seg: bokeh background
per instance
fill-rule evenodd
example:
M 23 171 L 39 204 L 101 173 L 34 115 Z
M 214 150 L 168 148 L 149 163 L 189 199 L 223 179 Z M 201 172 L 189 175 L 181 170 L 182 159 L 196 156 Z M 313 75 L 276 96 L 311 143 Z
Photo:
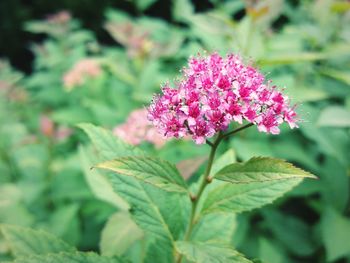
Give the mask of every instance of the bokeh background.
M 171 0 L 110 0 L 42 1 L 0 0 L 0 223 L 8 223 L 44 229 L 85 251 L 92 250 L 113 256 L 113 247 L 105 247 L 111 237 L 105 234 L 106 222 L 123 204 L 118 197 L 107 191 L 101 177 L 89 176 L 89 169 L 94 162 L 94 153 L 77 123 L 88 122 L 105 127 L 126 141 L 146 149 L 152 154 L 175 162 L 189 181 L 195 181 L 201 173 L 208 150 L 206 146 L 196 146 L 190 141 L 163 141 L 146 121 L 144 108 L 163 82 L 176 77 L 189 56 L 199 53 L 216 51 L 222 54 L 230 52 L 238 53 L 258 67 L 290 96 L 296 104 L 302 121 L 298 130 L 282 129 L 281 135 L 275 136 L 260 134 L 252 128 L 226 142 L 221 151 L 232 149 L 238 161 L 244 161 L 253 156 L 271 156 L 285 159 L 317 175 L 320 180 L 306 180 L 291 192 L 273 204 L 258 211 L 237 215 L 231 243 L 251 258 L 259 258 L 269 263 L 350 262 L 350 184 L 349 180 L 350 154 L 350 2 L 345 0 L 258 0 L 235 1 L 213 0 L 209 1 Z M 8 247 L 0 235 L 0 260 L 11 259 Z

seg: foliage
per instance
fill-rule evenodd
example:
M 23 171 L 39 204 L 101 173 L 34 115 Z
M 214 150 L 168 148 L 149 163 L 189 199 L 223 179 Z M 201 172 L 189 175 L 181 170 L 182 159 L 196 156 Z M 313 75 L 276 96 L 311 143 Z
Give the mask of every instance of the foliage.
M 0 261 L 31 262 L 171 262 L 181 257 L 184 262 L 248 262 L 258 258 L 265 262 L 345 262 L 350 259 L 349 236 L 349 164 L 350 59 L 349 4 L 345 1 L 301 1 L 297 4 L 291 1 L 210 1 L 213 7 L 199 13 L 190 0 L 173 0 L 171 20 L 167 21 L 145 15 L 157 1 L 134 1 L 140 15 L 133 17 L 119 10 L 106 10 L 105 29 L 117 43 L 112 46 L 102 46 L 91 32 L 84 29 L 76 20 L 64 13 L 52 17 L 48 20 L 29 22 L 25 28 L 31 32 L 45 34 L 45 41 L 31 46 L 35 59 L 32 75 L 23 75 L 4 61 L 0 63 L 0 232 Z M 154 92 L 158 92 L 160 83 L 173 78 L 189 56 L 203 51 L 238 52 L 247 60 L 252 59 L 278 86 L 285 86 L 304 121 L 298 130 L 283 129 L 278 137 L 262 135 L 249 128 L 222 143 L 212 169 L 213 181 L 205 190 L 196 212 L 196 223 L 188 241 L 184 237 L 190 219 L 191 201 L 187 194 L 197 192 L 206 161 L 207 145 L 195 145 L 187 140 L 169 141 L 159 149 L 147 141 L 136 147 L 129 145 L 112 133 L 114 127 L 124 122 L 131 111 L 142 107 L 151 100 Z M 87 65 L 77 82 L 67 82 L 66 74 L 73 71 L 82 60 Z M 301 179 L 312 176 L 296 166 L 317 175 L 318 180 Z M 91 60 L 98 74 L 91 74 Z

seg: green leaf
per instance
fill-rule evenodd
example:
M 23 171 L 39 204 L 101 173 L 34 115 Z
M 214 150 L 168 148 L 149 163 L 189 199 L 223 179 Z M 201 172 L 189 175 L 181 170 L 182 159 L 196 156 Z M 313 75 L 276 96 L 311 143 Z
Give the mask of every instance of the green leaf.
M 239 263 L 247 263 L 252 262 L 247 259 L 241 254 L 228 245 L 213 241 L 207 242 L 196 242 L 180 241 L 176 241 L 176 248 L 179 253 L 185 256 L 188 261 L 199 263 L 220 263 L 224 262 Z
M 231 213 L 210 213 L 212 214 L 207 214 L 200 218 L 199 222 L 195 226 L 191 236 L 191 240 L 205 242 L 213 239 L 227 243 L 230 243 L 233 235 L 237 227 L 236 215 Z
M 28 228 L 21 227 L 12 225 L 1 225 L 1 231 L 8 245 L 15 256 L 21 256 L 41 254 L 55 253 L 62 252 L 70 252 L 75 251 L 75 248 L 66 243 L 53 235 L 40 230 L 35 230 Z
M 279 65 L 290 64 L 307 62 L 327 59 L 328 57 L 325 53 L 313 52 L 303 52 L 291 54 L 292 53 L 288 53 L 284 53 L 276 54 L 272 54 L 260 60 L 258 63 L 260 66 L 273 65 Z
M 273 158 L 263 157 L 255 157 L 244 163 L 237 163 L 231 164 L 225 167 L 213 176 L 216 179 L 233 183 L 243 183 L 262 182 L 269 181 L 282 180 L 296 178 L 303 178 L 307 177 L 312 178 L 316 178 L 315 176 L 282 160 Z
M 326 69 L 321 70 L 321 73 L 325 75 L 335 79 L 344 83 L 348 85 L 350 85 L 350 72 L 348 71 L 343 71 L 335 70 L 330 68 L 326 68 Z
M 334 208 L 339 211 L 346 211 L 350 194 L 349 184 L 350 180 L 347 170 L 348 168 L 342 165 L 334 158 L 329 157 L 325 159 L 323 164 L 319 167 L 320 171 L 321 180 L 320 181 L 322 187 L 320 191 L 324 200 L 324 203 L 326 203 Z
M 0 187 L 0 222 L 6 224 L 14 224 L 24 226 L 30 226 L 33 222 L 35 218 L 29 211 L 23 202 L 23 198 L 21 190 L 17 185 L 8 183 L 3 183 Z
M 190 202 L 187 194 L 170 192 L 157 188 L 150 184 L 143 184 L 137 179 L 133 177 L 116 174 L 108 174 L 108 178 L 116 193 L 130 204 L 130 212 L 133 219 L 138 226 L 145 231 L 146 234 L 154 239 L 155 245 L 153 251 L 158 252 L 157 259 L 160 262 L 173 262 L 174 242 L 185 230 L 189 216 Z M 124 143 L 107 131 L 101 128 L 89 124 L 82 126 L 89 135 L 97 151 L 101 156 L 103 160 L 108 160 L 123 157 L 126 155 L 130 156 L 143 155 L 141 151 Z
M 279 243 L 275 242 L 273 242 L 265 238 L 261 237 L 260 239 L 259 237 L 259 257 L 263 261 L 253 260 L 254 263 L 263 262 L 268 262 L 281 263 L 286 262 L 287 254 L 280 248 Z
M 147 157 L 125 157 L 101 163 L 96 165 L 96 167 L 112 171 L 117 173 L 121 175 L 129 176 L 137 179 L 141 181 L 155 186 L 167 191 L 174 192 L 187 192 L 186 185 L 184 180 L 179 173 L 175 166 L 168 162 L 157 158 Z
M 172 13 L 175 20 L 178 21 L 184 22 L 188 22 L 190 17 L 193 16 L 194 12 L 194 8 L 190 0 L 174 0 L 173 3 Z
M 128 156 L 141 155 L 145 154 L 139 149 L 128 144 L 127 144 L 115 136 L 109 131 L 105 129 L 88 123 L 84 123 L 77 126 L 84 130 L 91 140 L 99 153 L 104 160 L 108 160 L 120 157 Z
M 63 252 L 65 253 L 60 253 L 44 255 L 40 255 L 16 259 L 13 263 L 74 263 L 123 263 L 127 261 L 114 257 L 112 258 L 99 256 L 98 254 L 90 252 L 86 253 L 80 252 L 75 252 L 69 253 Z
M 215 174 L 223 168 L 228 165 L 236 162 L 237 160 L 236 155 L 233 149 L 229 149 L 218 158 L 214 161 L 211 171 L 211 174 Z
M 84 170 L 84 175 L 87 182 L 91 190 L 95 196 L 99 199 L 109 203 L 117 207 L 122 210 L 126 210 L 130 207 L 124 200 L 115 193 L 112 186 L 104 175 L 97 170 L 90 169 L 92 165 L 92 157 L 85 147 L 81 146 L 80 145 L 79 150 L 81 162 Z
M 135 3 L 136 1 L 136 5 L 139 10 L 144 11 L 147 9 L 157 1 L 158 0 L 136 0 Z
M 137 224 L 146 231 L 152 233 L 159 238 L 167 240 L 172 240 L 176 239 L 185 226 L 184 218 L 187 213 L 186 210 L 183 210 L 183 205 L 189 207 L 189 199 L 187 195 L 182 195 L 173 193 L 165 192 L 149 184 L 142 184 L 133 178 L 122 176 L 110 176 L 110 180 L 115 190 L 131 204 L 131 213 Z
M 81 231 L 80 223 L 78 214 L 80 207 L 78 203 L 67 204 L 56 209 L 51 215 L 49 224 L 47 226 L 50 232 L 59 237 L 67 241 L 69 244 L 76 245 L 79 243 Z
M 269 228 L 273 235 L 277 240 L 279 244 L 283 245 L 288 251 L 295 255 L 302 256 L 306 257 L 311 255 L 315 252 L 316 248 L 316 244 L 312 237 L 312 231 L 310 227 L 297 217 L 290 215 L 285 215 L 271 209 L 265 210 L 264 208 L 263 213 L 264 217 Z
M 122 255 L 135 241 L 143 237 L 143 232 L 139 228 L 132 220 L 128 212 L 117 212 L 111 216 L 102 231 L 100 245 L 100 250 L 102 255 L 107 256 Z
M 220 186 L 209 192 L 208 196 L 204 202 L 202 210 L 202 213 L 223 212 L 229 212 L 236 213 L 250 210 L 261 207 L 272 202 L 279 197 L 291 189 L 302 181 L 301 177 L 291 179 L 273 181 L 259 182 L 245 184 L 235 184 L 227 183 Z
M 332 106 L 323 110 L 320 115 L 317 124 L 320 126 L 341 127 L 350 127 L 350 111 L 343 107 L 336 106 Z
M 327 254 L 327 262 L 333 262 L 340 258 L 345 256 L 350 255 L 350 244 L 349 240 L 350 226 L 350 222 L 349 218 L 344 217 L 330 207 L 326 207 L 322 216 L 322 221 L 321 226 L 323 242 L 324 242 Z

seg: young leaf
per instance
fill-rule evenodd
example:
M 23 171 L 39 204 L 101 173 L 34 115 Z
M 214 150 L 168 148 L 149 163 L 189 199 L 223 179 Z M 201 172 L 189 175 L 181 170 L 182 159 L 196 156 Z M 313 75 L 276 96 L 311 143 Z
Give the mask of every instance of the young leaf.
M 251 210 L 265 205 L 270 203 L 291 189 L 303 180 L 300 178 L 292 178 L 294 179 L 278 180 L 274 181 L 260 182 L 245 184 L 235 184 L 227 183 L 217 187 L 209 193 L 203 205 L 202 213 L 223 212 L 229 212 L 236 213 Z
M 121 175 L 130 176 L 139 180 L 142 182 L 148 183 L 167 191 L 174 192 L 187 192 L 186 185 L 184 180 L 179 173 L 175 166 L 168 162 L 157 158 L 145 157 L 124 157 L 98 164 L 96 167 L 106 169 L 117 173 Z
M 22 257 L 17 259 L 12 263 L 70 263 L 125 263 L 128 261 L 115 257 L 112 258 L 100 256 L 98 254 L 91 252 L 86 253 L 80 252 L 70 252 L 72 253 L 62 252 L 64 253 L 59 253 L 44 255 L 36 255 L 28 257 Z
M 109 219 L 102 231 L 100 245 L 101 255 L 107 256 L 122 255 L 136 240 L 140 239 L 143 235 L 142 231 L 139 228 L 132 220 L 128 212 L 124 212 L 120 211 L 112 215 Z
M 282 160 L 277 159 L 273 158 L 263 157 L 255 157 L 244 163 L 237 163 L 231 164 L 225 167 L 218 172 L 214 177 L 216 179 L 233 183 L 243 183 L 262 182 L 269 181 L 290 179 L 295 178 L 303 178 L 307 177 L 312 178 L 316 178 L 315 176 Z
M 12 252 L 16 256 L 23 256 L 41 254 L 55 253 L 62 252 L 70 252 L 75 251 L 75 248 L 66 243 L 53 235 L 40 230 L 35 230 L 28 228 L 21 227 L 13 225 L 1 225 L 1 231 L 6 241 Z
M 185 256 L 188 261 L 199 263 L 219 263 L 223 262 L 240 263 L 251 263 L 251 261 L 247 259 L 241 254 L 228 245 L 213 241 L 205 242 L 196 242 L 180 241 L 176 241 L 176 248 L 179 253 Z

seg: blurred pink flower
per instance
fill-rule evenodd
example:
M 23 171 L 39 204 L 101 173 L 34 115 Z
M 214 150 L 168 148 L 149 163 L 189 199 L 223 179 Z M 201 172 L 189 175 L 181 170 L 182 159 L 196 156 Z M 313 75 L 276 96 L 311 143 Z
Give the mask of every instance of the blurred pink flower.
M 139 109 L 132 112 L 131 113 L 125 123 L 114 128 L 113 133 L 128 143 L 132 145 L 138 145 L 145 141 L 149 142 L 153 144 L 158 148 L 163 146 L 166 141 L 164 137 L 159 134 L 155 128 L 151 125 L 147 119 L 147 109 Z
M 143 28 L 130 22 L 126 22 L 118 23 L 114 22 L 110 22 L 105 25 L 106 30 L 110 33 L 113 38 L 125 47 L 127 48 L 127 52 L 128 56 L 133 58 L 142 56 L 147 55 L 151 52 L 155 45 L 154 41 L 152 41 L 149 32 L 144 30 Z
M 73 132 L 71 128 L 63 126 L 58 126 L 56 130 L 55 131 L 55 139 L 57 139 L 59 141 L 63 141 L 71 136 Z
M 41 115 L 40 118 L 40 129 L 41 133 L 47 137 L 53 137 L 54 133 L 54 124 L 52 120 L 46 115 Z
M 100 75 L 102 72 L 100 65 L 95 59 L 82 59 L 75 64 L 72 69 L 65 73 L 63 77 L 64 86 L 69 90 L 71 90 L 74 86 L 81 85 L 84 83 L 86 77 L 89 77 L 94 78 Z
M 46 20 L 50 23 L 55 24 L 64 24 L 70 21 L 71 19 L 71 14 L 67 11 L 64 10 L 59 12 L 58 13 L 49 15 Z
M 43 135 L 47 137 L 56 139 L 58 141 L 62 141 L 69 137 L 72 133 L 72 129 L 69 128 L 64 126 L 56 126 L 52 119 L 50 119 L 50 117 L 46 115 L 41 115 L 40 118 L 40 130 Z

